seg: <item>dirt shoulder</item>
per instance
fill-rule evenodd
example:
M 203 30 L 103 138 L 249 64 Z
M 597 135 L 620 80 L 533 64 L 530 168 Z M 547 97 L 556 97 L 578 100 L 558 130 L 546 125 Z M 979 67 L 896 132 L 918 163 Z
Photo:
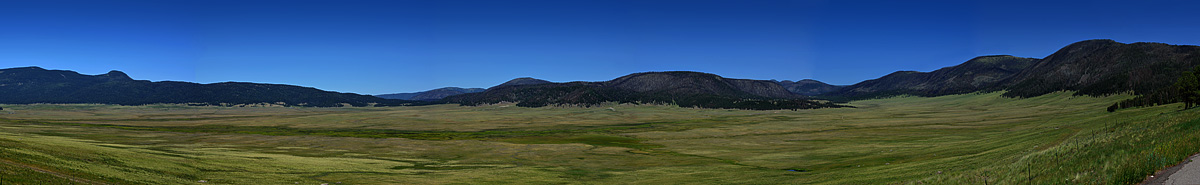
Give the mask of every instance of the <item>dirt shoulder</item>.
M 1200 161 L 1200 154 L 1196 154 L 1191 156 L 1186 160 L 1176 165 L 1156 173 L 1141 184 L 1144 185 L 1181 185 L 1188 184 L 1186 185 L 1200 184 L 1200 163 L 1195 161 Z

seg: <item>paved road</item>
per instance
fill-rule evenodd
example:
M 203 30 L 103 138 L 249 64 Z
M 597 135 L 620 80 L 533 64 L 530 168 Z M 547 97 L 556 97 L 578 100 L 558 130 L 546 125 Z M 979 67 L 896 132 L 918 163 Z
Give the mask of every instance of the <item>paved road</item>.
M 1200 154 L 1197 154 L 1190 157 L 1181 164 L 1171 168 L 1169 168 L 1157 174 L 1152 178 L 1143 183 L 1147 185 L 1195 185 L 1200 184 Z

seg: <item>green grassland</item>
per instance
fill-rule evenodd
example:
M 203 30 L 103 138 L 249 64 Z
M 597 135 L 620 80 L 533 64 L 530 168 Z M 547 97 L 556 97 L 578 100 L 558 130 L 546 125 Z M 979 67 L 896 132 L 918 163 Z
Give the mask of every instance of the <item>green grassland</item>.
M 536 184 L 956 184 L 1135 184 L 1154 172 L 1200 151 L 1200 112 L 1173 104 L 1106 112 L 1104 107 L 1132 96 L 1085 97 L 1062 92 L 1024 99 L 1004 98 L 999 92 L 931 97 L 901 97 L 850 102 L 855 108 L 767 111 L 680 108 L 672 106 L 616 104 L 587 107 L 557 107 L 523 108 L 508 104 L 477 106 L 440 105 L 405 107 L 308 108 L 304 107 L 207 107 L 164 105 L 136 106 L 94 105 L 4 105 L 0 115 L 0 184 L 503 184 L 509 183 Z

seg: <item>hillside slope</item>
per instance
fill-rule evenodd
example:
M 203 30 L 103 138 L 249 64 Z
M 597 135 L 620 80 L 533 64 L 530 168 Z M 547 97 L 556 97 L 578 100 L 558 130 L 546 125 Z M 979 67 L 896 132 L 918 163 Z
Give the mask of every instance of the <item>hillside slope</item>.
M 1183 71 L 1190 70 L 1192 66 L 1200 65 L 1200 46 L 1180 45 L 1172 45 L 1160 43 L 1140 43 L 1125 44 L 1109 40 L 1089 40 L 1068 45 L 1006 81 L 1003 85 L 1007 96 L 1028 97 L 1036 96 L 1056 91 L 1069 90 L 1077 91 L 1076 95 L 1101 95 L 1131 92 L 1138 94 L 1157 94 L 1167 96 L 1174 93 L 1170 88 Z
M 789 91 L 793 93 L 808 96 L 813 96 L 836 91 L 842 88 L 843 86 L 830 85 L 826 83 L 815 80 L 809 79 L 802 79 L 804 80 L 794 81 L 787 80 L 775 82 L 782 86 Z
M 1001 55 L 977 57 L 962 64 L 928 72 L 900 71 L 875 79 L 864 81 L 829 93 L 821 94 L 822 97 L 844 100 L 863 99 L 898 95 L 935 96 L 976 92 L 1005 91 L 1004 97 L 1034 97 L 1058 91 L 1075 91 L 1076 95 L 1098 96 L 1130 92 L 1142 96 L 1121 103 L 1118 107 L 1127 107 L 1170 103 L 1178 101 L 1172 86 L 1182 73 L 1200 64 L 1200 46 L 1140 42 L 1127 44 L 1105 39 L 1075 42 L 1042 59 L 1024 58 Z
M 958 65 L 943 68 L 930 72 L 900 71 L 875 79 L 865 81 L 841 88 L 837 91 L 831 92 L 823 95 L 846 97 L 853 99 L 869 98 L 904 94 L 920 96 L 936 96 L 974 92 L 992 88 L 1038 61 L 1038 59 L 1017 57 L 1005 55 L 977 57 Z

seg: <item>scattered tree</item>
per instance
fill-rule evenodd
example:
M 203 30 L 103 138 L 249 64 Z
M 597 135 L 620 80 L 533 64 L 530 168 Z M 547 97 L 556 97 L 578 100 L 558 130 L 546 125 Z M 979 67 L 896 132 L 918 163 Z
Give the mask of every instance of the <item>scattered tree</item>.
M 1200 71 L 1200 66 L 1196 66 L 1192 71 L 1185 71 L 1174 85 L 1177 91 L 1178 96 L 1179 100 L 1185 103 L 1184 109 L 1190 108 L 1200 103 L 1200 76 L 1197 76 Z

